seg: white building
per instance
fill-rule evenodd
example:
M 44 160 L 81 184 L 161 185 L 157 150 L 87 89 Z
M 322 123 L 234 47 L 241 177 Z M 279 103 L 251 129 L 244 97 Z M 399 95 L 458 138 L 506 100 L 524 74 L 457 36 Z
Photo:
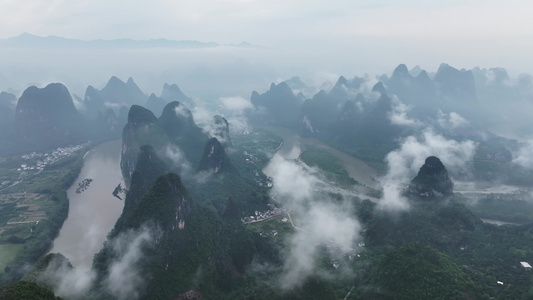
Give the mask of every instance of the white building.
M 520 263 L 524 269 L 529 270 L 533 269 L 532 268 L 532 266 L 527 262 L 520 262 Z

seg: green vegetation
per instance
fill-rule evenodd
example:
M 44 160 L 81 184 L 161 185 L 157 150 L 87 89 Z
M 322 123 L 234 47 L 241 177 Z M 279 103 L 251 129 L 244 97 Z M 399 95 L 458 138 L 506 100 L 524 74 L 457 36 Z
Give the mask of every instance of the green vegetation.
M 473 194 L 466 194 L 462 197 L 457 196 L 458 199 L 472 210 L 472 212 L 481 218 L 520 224 L 525 224 L 533 222 L 533 203 L 530 198 L 530 194 L 501 194 L 494 193 L 485 195 Z
M 126 181 L 128 183 L 135 167 L 135 161 L 139 155 L 141 146 L 148 145 L 157 149 L 161 149 L 167 142 L 168 138 L 159 124 L 158 120 L 152 112 L 139 105 L 132 105 L 128 114 L 128 122 L 124 128 L 122 134 L 122 138 L 124 150 L 121 156 L 121 162 L 120 162 L 122 173 Z
M 4 244 L 0 245 L 0 270 L 2 270 L 3 271 L 8 264 L 10 262 L 14 259 L 17 253 L 22 249 L 23 245 L 21 244 Z
M 233 149 L 227 150 L 227 154 L 240 177 L 257 190 L 257 187 L 266 188 L 270 187 L 271 181 L 262 171 L 283 141 L 280 137 L 262 129 L 255 129 L 250 132 L 242 135 L 237 135 L 232 138 L 233 145 Z M 264 193 L 256 191 L 258 194 Z
M 187 159 L 193 164 L 192 168 L 197 168 L 202 154 L 202 150 L 206 143 L 208 138 L 199 127 L 195 124 L 192 113 L 190 111 L 185 105 L 177 101 L 173 101 L 166 105 L 158 121 L 159 126 L 168 138 L 168 140 L 179 147 Z M 161 150 L 153 144 L 156 149 Z M 141 143 L 140 145 L 146 144 Z
M 311 278 L 305 285 L 287 293 L 281 293 L 275 280 L 283 270 L 281 262 L 286 241 L 294 230 L 289 222 L 282 222 L 284 215 L 265 222 L 243 225 L 240 218 L 248 210 L 259 205 L 253 199 L 264 201 L 269 199 L 234 172 L 222 172 L 203 185 L 196 186 L 190 194 L 185 188 L 177 175 L 170 173 L 161 176 L 152 184 L 148 177 L 163 171 L 159 166 L 157 156 L 146 147 L 142 152 L 150 154 L 139 158 L 130 189 L 125 201 L 131 204 L 121 217 L 103 250 L 95 256 L 94 267 L 99 273 L 97 287 L 92 296 L 96 299 L 111 297 L 101 282 L 105 279 L 110 264 L 119 254 L 112 246 L 112 239 L 133 232 L 149 229 L 157 240 L 143 248 L 143 259 L 139 266 L 146 281 L 144 299 L 173 299 L 192 289 L 198 291 L 207 299 L 245 299 L 252 297 L 259 299 L 322 299 L 329 296 L 343 297 L 350 289 L 350 277 L 343 277 L 335 283 L 316 277 Z M 249 268 L 253 261 L 271 266 L 271 271 L 257 273 Z M 329 261 L 324 258 L 324 266 L 333 270 Z M 141 195 L 144 190 L 136 185 L 152 187 Z M 269 237 L 261 236 L 266 230 Z M 197 194 L 206 196 L 197 198 Z M 274 229 L 279 234 L 272 234 Z M 321 257 L 327 257 L 324 252 Z
M 67 271 L 73 270 L 73 267 L 70 262 L 66 257 L 59 253 L 50 253 L 40 259 L 35 264 L 25 275 L 21 280 L 25 281 L 34 282 L 38 284 L 43 287 L 47 288 L 51 290 L 56 290 L 56 289 L 60 283 L 61 275 Z M 56 272 L 59 273 L 58 276 L 50 276 Z M 43 274 L 42 272 L 48 272 Z
M 15 138 L 18 149 L 26 152 L 37 151 L 44 151 L 71 144 L 83 143 L 86 139 L 87 124 L 76 109 L 71 96 L 67 88 L 60 83 L 52 83 L 41 89 L 34 86 L 28 87 L 18 99 L 15 117 L 16 131 Z
M 473 159 L 469 167 L 476 180 L 490 182 L 498 182 L 504 184 L 519 186 L 524 186 L 528 187 L 533 185 L 533 171 L 523 167 L 513 162 L 513 157 L 512 152 L 517 152 L 520 146 L 517 141 L 497 136 L 489 133 L 483 138 L 474 135 L 470 135 L 462 137 L 448 137 L 455 139 L 469 139 L 477 143 L 477 147 Z
M 122 226 L 116 235 L 146 228 L 152 228 L 154 234 L 161 236 L 153 247 L 145 247 L 145 259 L 141 267 L 147 279 L 146 298 L 157 299 L 170 299 L 192 288 L 200 289 L 206 298 L 217 298 L 221 293 L 232 290 L 236 275 L 231 272 L 243 272 L 243 266 L 249 264 L 255 247 L 249 234 L 241 229 L 240 221 L 229 216 L 223 223 L 215 212 L 196 202 L 190 197 L 176 174 L 170 173 L 158 178 L 153 186 L 139 201 L 128 216 L 122 220 Z M 111 261 L 117 255 L 108 243 L 105 247 L 95 258 L 94 266 L 99 273 L 99 278 L 104 278 Z M 101 297 L 106 298 L 107 291 L 101 290 Z
M 532 281 L 518 263 L 533 255 L 531 238 L 533 227 L 500 228 L 484 224 L 462 204 L 463 200 L 458 194 L 425 202 L 411 194 L 409 211 L 392 213 L 375 208 L 375 203 L 354 199 L 355 211 L 363 226 L 364 248 L 357 248 L 357 258 L 342 260 L 341 267 L 335 268 L 328 253 L 330 245 L 322 245 L 316 256 L 321 276 L 311 276 L 300 286 L 284 293 L 279 290 L 279 278 L 286 271 L 283 262 L 295 230 L 282 216 L 265 221 L 243 225 L 239 218 L 265 207 L 269 200 L 266 188 L 259 188 L 255 178 L 245 178 L 239 172 L 260 172 L 261 160 L 252 160 L 250 154 L 262 140 L 255 135 L 234 139 L 235 149 L 230 160 L 242 162 L 236 153 L 247 155 L 250 171 L 240 167 L 213 174 L 203 184 L 187 179 L 183 184 L 177 175 L 170 173 L 165 175 L 165 165 L 150 147 L 143 148 L 144 158 L 140 157 L 132 179 L 132 185 L 126 197 L 126 208 L 110 239 L 146 228 L 152 228 L 156 241 L 142 249 L 144 258 L 139 265 L 146 281 L 145 299 L 175 298 L 192 289 L 200 292 L 204 298 L 231 299 L 322 299 L 327 298 L 342 299 L 352 290 L 348 299 L 485 299 L 492 297 L 499 299 L 518 299 L 528 294 Z M 325 150 L 309 148 L 306 161 L 338 177 L 342 165 Z M 113 249 L 111 239 L 93 262 L 98 273 L 101 287 L 112 261 L 121 255 Z M 109 298 L 109 292 L 102 288 L 95 291 L 95 298 Z M 501 280 L 507 284 L 501 288 L 496 282 Z M 249 152 L 238 147 L 248 145 Z
M 159 158 L 152 147 L 148 145 L 145 145 L 140 148 L 140 153 L 136 161 L 135 171 L 132 173 L 130 190 L 126 194 L 123 211 L 121 215 L 115 224 L 114 228 L 110 234 L 110 237 L 115 236 L 118 231 L 122 228 L 123 224 L 129 217 L 131 215 L 137 204 L 155 182 L 158 177 L 168 172 L 167 168 L 163 161 Z
M 204 147 L 203 153 L 200 160 L 198 170 L 203 171 L 211 171 L 215 173 L 229 171 L 229 172 L 233 171 L 233 167 L 226 154 L 224 147 L 216 138 L 210 138 L 207 142 Z
M 284 248 L 286 240 L 292 234 L 296 231 L 295 230 L 287 219 L 287 214 L 283 214 L 279 216 L 264 221 L 246 224 L 246 229 L 258 236 L 259 236 L 265 239 L 270 239 L 274 241 L 278 245 L 280 249 Z M 286 220 L 285 222 L 282 220 Z
M 249 133 L 238 135 L 232 137 L 233 146 L 237 151 L 242 153 L 246 152 L 245 155 L 248 160 L 240 161 L 244 165 L 246 161 L 248 165 L 254 164 L 256 166 L 252 169 L 262 169 L 268 162 L 283 141 L 282 138 L 264 129 L 255 128 Z M 240 167 L 240 171 L 248 169 L 245 167 Z
M 426 158 L 425 162 L 414 179 L 413 177 L 409 185 L 408 192 L 414 195 L 414 197 L 437 198 L 453 195 L 453 183 L 450 179 L 447 171 L 440 159 L 434 156 L 431 156 Z
M 0 299 L 7 300 L 59 300 L 60 298 L 55 296 L 53 292 L 32 282 L 20 281 L 21 282 L 14 283 L 0 289 Z
M 238 205 L 240 213 L 238 217 L 248 216 L 256 210 L 266 210 L 269 199 L 268 192 L 271 186 L 271 180 L 261 170 L 272 156 L 281 143 L 282 139 L 263 130 L 255 130 L 249 133 L 237 136 L 233 140 L 233 147 L 224 150 L 227 155 L 223 154 L 219 143 L 210 142 L 213 147 L 205 147 L 204 152 L 204 158 L 211 149 L 215 150 L 212 156 L 199 163 L 212 172 L 219 166 L 218 172 L 208 175 L 205 182 L 184 178 L 191 194 L 197 201 L 202 203 L 221 215 L 226 209 L 227 204 L 230 198 Z
M 46 167 L 41 171 L 31 175 L 27 175 L 25 179 L 9 188 L 3 190 L 0 194 L 0 244 L 11 245 L 10 262 L 3 261 L 0 271 L 0 286 L 19 279 L 24 275 L 25 270 L 22 266 L 35 263 L 38 259 L 48 251 L 68 214 L 68 200 L 65 191 L 74 181 L 78 175 L 83 163 L 82 157 L 85 149 L 82 149 L 59 161 Z M 11 172 L 19 173 L 10 165 L 21 166 L 18 162 L 19 158 L 8 158 L 0 168 L 6 167 Z
M 394 150 L 398 146 L 395 144 L 383 144 L 362 140 L 357 140 L 357 143 L 350 143 L 341 139 L 336 140 L 325 137 L 322 140 L 329 145 L 333 147 L 349 154 L 364 161 L 370 166 L 379 171 L 385 173 L 388 166 L 383 162 L 385 157 L 390 151 Z
M 422 299 L 455 299 L 460 298 L 461 293 L 466 294 L 472 287 L 472 282 L 465 273 L 464 269 L 455 263 L 446 255 L 433 249 L 418 243 L 405 245 L 390 251 L 379 261 L 375 269 L 370 275 L 372 279 L 370 283 L 380 288 L 366 291 L 362 297 L 376 299 Z
M 531 224 L 522 226 L 505 226 L 499 227 L 483 223 L 462 204 L 460 197 L 453 196 L 445 200 L 437 201 L 422 201 L 418 199 L 410 199 L 411 207 L 409 211 L 399 212 L 393 214 L 374 209 L 375 204 L 365 200 L 357 205 L 359 218 L 363 223 L 365 230 L 364 234 L 368 256 L 367 267 L 362 268 L 361 284 L 355 289 L 353 299 L 416 299 L 410 291 L 401 289 L 398 285 L 409 287 L 415 281 L 421 285 L 411 286 L 420 295 L 428 295 L 425 299 L 436 299 L 437 290 L 453 292 L 455 294 L 441 293 L 448 299 L 488 299 L 492 297 L 496 299 L 528 299 L 533 278 L 518 262 L 531 260 L 533 243 L 530 237 L 533 231 Z M 440 267 L 436 268 L 430 257 L 436 257 Z M 418 257 L 429 257 L 426 262 Z M 422 288 L 424 282 L 428 284 L 426 289 Z M 433 268 L 431 273 L 423 269 Z M 501 281 L 505 285 L 499 285 L 496 281 Z
M 348 172 L 343 167 L 338 159 L 327 151 L 319 148 L 312 147 L 308 147 L 300 154 L 300 159 L 310 167 L 317 167 L 324 172 L 325 175 L 328 180 L 335 182 L 342 186 L 348 186 L 358 184 L 358 182 L 349 176 Z
M 258 187 L 255 182 L 242 176 L 235 172 L 224 172 L 226 173 L 212 175 L 206 183 L 196 183 L 191 181 L 187 181 L 187 186 L 190 187 L 190 192 L 193 197 L 203 204 L 216 211 L 221 215 L 225 210 L 228 202 L 230 198 L 234 200 L 239 205 L 240 217 L 251 214 L 256 210 L 266 210 L 269 199 L 266 188 Z

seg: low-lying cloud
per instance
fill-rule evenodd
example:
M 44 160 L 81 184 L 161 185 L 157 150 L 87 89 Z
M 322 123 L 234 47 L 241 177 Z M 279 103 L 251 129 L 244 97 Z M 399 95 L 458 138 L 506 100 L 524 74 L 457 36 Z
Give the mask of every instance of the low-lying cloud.
M 109 273 L 108 277 L 105 281 L 105 285 L 112 296 L 116 299 L 138 299 L 145 283 L 143 275 L 140 271 L 140 263 L 143 258 L 143 252 L 144 248 L 153 242 L 155 233 L 147 227 L 143 227 L 138 230 L 132 230 L 124 233 L 116 239 L 112 241 L 112 249 L 115 254 L 116 259 L 112 261 L 109 267 Z
M 453 140 L 449 140 L 440 135 L 436 134 L 430 129 L 426 129 L 418 136 L 410 136 L 403 140 L 399 149 L 393 151 L 388 154 L 385 159 L 388 166 L 388 172 L 382 180 L 383 192 L 383 197 L 380 202 L 379 206 L 385 209 L 392 210 L 406 210 L 409 206 L 406 199 L 401 194 L 402 187 L 406 184 L 413 178 L 428 156 L 438 156 L 448 170 L 459 172 L 468 172 L 468 162 L 472 161 L 476 148 L 476 144 L 472 141 L 468 140 L 460 142 Z
M 195 122 L 198 126 L 202 127 L 209 123 L 212 119 L 215 113 L 209 110 L 203 105 L 200 103 L 196 103 L 196 104 L 192 110 L 193 111 L 191 111 L 194 117 Z
M 192 112 L 197 125 L 200 126 L 205 133 L 210 136 L 219 137 L 214 134 L 213 117 L 217 115 L 223 116 L 228 122 L 230 126 L 230 134 L 240 134 L 249 131 L 251 128 L 245 115 L 247 111 L 254 108 L 250 101 L 238 96 L 233 96 L 231 97 L 223 97 L 219 98 L 220 103 L 216 106 L 209 107 L 204 103 L 199 102 L 195 106 Z
M 445 129 L 454 129 L 467 126 L 469 125 L 469 122 L 459 114 L 455 112 L 451 112 L 448 114 L 444 113 L 440 110 L 439 109 L 437 116 L 437 121 L 440 126 Z
M 184 105 L 180 103 L 180 105 L 177 105 L 174 109 L 175 112 L 178 117 L 187 118 L 190 116 L 190 112 L 188 108 Z
M 151 246 L 160 232 L 147 226 L 144 226 L 139 229 L 125 232 L 109 242 L 113 259 L 107 267 L 108 275 L 103 281 L 101 285 L 105 291 L 115 299 L 138 299 L 144 287 L 145 279 L 140 269 L 140 265 L 144 258 L 144 249 Z M 74 269 L 67 260 L 59 259 L 55 257 L 49 263 L 46 269 L 39 273 L 37 279 L 41 282 L 47 282 L 53 285 L 54 294 L 67 299 L 85 299 L 89 294 L 95 285 L 97 276 L 95 270 L 91 269 L 87 266 L 82 266 Z
M 178 146 L 172 144 L 168 144 L 163 150 L 163 156 L 171 160 L 173 164 L 173 168 L 174 167 L 178 169 L 180 174 L 185 174 L 191 171 L 191 165 L 190 163 L 187 159 L 184 154 Z
M 318 182 L 318 179 L 310 174 L 303 168 L 294 162 L 285 159 L 279 155 L 276 154 L 272 159 L 269 166 L 274 172 L 272 175 L 273 179 L 274 189 L 278 197 L 290 203 L 300 203 L 313 197 L 312 187 Z
M 94 271 L 85 266 L 74 269 L 67 260 L 54 257 L 48 264 L 47 268 L 39 274 L 38 279 L 39 282 L 45 282 L 53 285 L 55 294 L 60 297 L 70 299 L 78 299 L 86 296 L 92 286 L 96 276 Z
M 402 126 L 420 126 L 421 124 L 419 121 L 408 117 L 407 113 L 411 108 L 407 105 L 401 102 L 397 97 L 393 97 L 393 106 L 391 111 L 388 116 L 392 124 Z
M 275 198 L 282 202 L 290 211 L 291 219 L 296 227 L 296 231 L 289 239 L 289 245 L 285 257 L 283 269 L 279 284 L 284 291 L 303 284 L 308 277 L 314 275 L 321 276 L 321 268 L 318 262 L 321 246 L 326 245 L 332 245 L 341 251 L 350 252 L 356 241 L 360 238 L 359 234 L 361 227 L 353 212 L 353 208 L 350 203 L 333 200 L 316 189 L 319 180 L 311 173 L 296 162 L 291 160 L 287 160 L 276 154 L 273 158 L 269 167 L 272 171 L 273 185 L 273 191 Z
M 530 140 L 521 145 L 521 147 L 514 153 L 513 154 L 513 158 L 512 162 L 518 165 L 528 169 L 533 169 L 533 140 Z
M 300 217 L 294 218 L 298 228 L 295 234 L 291 238 L 289 244 L 289 250 L 285 259 L 284 267 L 284 272 L 281 278 L 280 283 L 282 289 L 286 290 L 302 284 L 307 277 L 315 274 L 320 276 L 321 271 L 317 262 L 320 258 L 320 245 L 333 245 L 341 251 L 346 253 L 351 252 L 355 242 L 359 237 L 359 233 L 361 229 L 360 223 L 353 216 L 353 209 L 348 205 L 339 205 L 322 201 L 307 203 L 308 209 L 304 210 L 300 207 Z M 339 257 L 330 257 L 330 259 L 336 259 Z
M 221 97 L 220 100 L 224 109 L 232 112 L 235 114 L 243 114 L 246 109 L 250 109 L 253 108 L 251 101 L 239 96 L 234 96 L 236 97 Z

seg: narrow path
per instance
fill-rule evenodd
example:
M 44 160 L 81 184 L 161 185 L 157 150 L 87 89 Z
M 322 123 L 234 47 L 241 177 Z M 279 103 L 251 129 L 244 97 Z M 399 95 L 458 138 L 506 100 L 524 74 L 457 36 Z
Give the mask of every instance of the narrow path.
M 22 182 L 23 181 L 18 181 L 13 184 L 1 190 L 0 191 L 1 192 L 2 192 L 18 184 Z
M 306 232 L 306 231 L 296 226 L 295 225 L 292 220 L 290 213 L 291 212 L 287 212 L 287 215 L 292 226 L 297 230 L 301 231 Z
M 351 294 L 355 287 L 355 285 L 353 286 L 352 287 L 347 294 L 344 299 L 345 300 L 349 299 L 348 298 Z

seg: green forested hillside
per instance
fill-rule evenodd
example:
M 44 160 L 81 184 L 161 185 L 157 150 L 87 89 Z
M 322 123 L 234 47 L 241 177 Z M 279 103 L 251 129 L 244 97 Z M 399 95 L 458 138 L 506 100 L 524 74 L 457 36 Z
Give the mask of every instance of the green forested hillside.
M 411 243 L 392 250 L 384 255 L 376 264 L 375 268 L 370 272 L 369 289 L 363 292 L 360 297 L 370 299 L 470 299 L 475 286 L 463 267 L 454 262 L 446 255 L 420 243 Z
M 53 292 L 32 282 L 22 281 L 15 283 L 11 284 L 0 289 L 0 299 L 7 300 L 60 300 L 61 298 L 55 296 Z

